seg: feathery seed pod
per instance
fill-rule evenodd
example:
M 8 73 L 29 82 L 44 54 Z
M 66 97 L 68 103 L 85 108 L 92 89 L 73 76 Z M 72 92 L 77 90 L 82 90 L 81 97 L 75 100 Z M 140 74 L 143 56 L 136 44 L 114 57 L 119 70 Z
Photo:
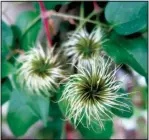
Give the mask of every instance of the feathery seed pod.
M 103 122 L 107 120 L 112 120 L 112 116 L 114 115 L 111 110 L 110 108 L 114 108 L 119 110 L 122 111 L 130 112 L 132 110 L 131 109 L 128 104 L 125 103 L 117 99 L 121 99 L 128 100 L 128 96 L 125 96 L 128 94 L 123 93 L 119 94 L 117 91 L 121 88 L 122 82 L 116 80 L 116 76 L 115 75 L 117 71 L 120 67 L 115 67 L 112 71 L 111 68 L 112 60 L 109 58 L 105 61 L 103 57 L 99 56 L 98 57 L 94 57 L 88 61 L 87 65 L 84 65 L 77 67 L 79 73 L 71 75 L 69 80 L 65 87 L 61 97 L 59 101 L 60 102 L 64 100 L 67 101 L 67 110 L 65 115 L 67 120 L 73 120 L 76 128 L 80 122 L 81 123 L 88 128 L 92 128 L 92 124 L 98 122 L 99 125 L 101 129 L 104 129 L 104 124 Z M 86 121 L 83 121 L 85 117 Z
M 65 53 L 69 59 L 70 63 L 72 63 L 72 67 L 73 65 L 77 65 L 81 63 L 85 63 L 95 55 L 99 55 L 101 47 L 107 40 L 104 35 L 100 27 L 96 28 L 89 34 L 86 30 L 85 28 L 80 30 L 80 31 L 71 35 L 70 34 L 69 40 L 65 43 L 63 44 Z
M 18 71 L 18 78 L 22 86 L 24 86 L 24 85 L 33 93 L 40 94 L 38 95 L 51 96 L 55 92 L 59 85 L 59 81 L 65 78 L 65 71 L 61 68 L 63 67 L 60 62 L 59 57 L 60 59 L 60 50 L 55 56 L 54 53 L 54 49 L 52 48 L 47 48 L 47 49 L 45 52 L 40 44 L 39 43 L 36 48 L 33 48 L 29 51 L 25 53 L 25 55 L 20 57 L 19 61 L 21 61 L 22 65 Z

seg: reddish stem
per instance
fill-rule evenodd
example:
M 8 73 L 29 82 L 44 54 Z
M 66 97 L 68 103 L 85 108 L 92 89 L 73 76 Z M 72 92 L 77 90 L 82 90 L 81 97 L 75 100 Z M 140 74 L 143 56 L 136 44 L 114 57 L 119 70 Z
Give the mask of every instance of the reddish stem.
M 45 7 L 43 2 L 41 1 L 39 1 L 40 8 L 42 17 L 45 30 L 48 41 L 50 46 L 52 47 L 52 42 L 50 33 L 49 29 L 48 18 L 46 17 L 46 13 L 47 11 Z
M 94 10 L 98 12 L 100 9 L 96 1 L 93 1 Z
M 70 123 L 68 122 L 67 121 L 65 125 L 66 139 L 68 139 L 68 140 L 73 138 L 73 135 L 72 134 L 74 130 Z

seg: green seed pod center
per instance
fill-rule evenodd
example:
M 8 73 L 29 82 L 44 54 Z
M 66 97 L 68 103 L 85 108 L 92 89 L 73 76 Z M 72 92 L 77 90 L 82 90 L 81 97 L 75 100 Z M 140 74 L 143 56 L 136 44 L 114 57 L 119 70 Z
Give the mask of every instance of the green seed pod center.
M 77 44 L 76 44 L 78 52 L 79 50 L 80 55 L 83 55 L 83 58 L 90 58 L 93 54 L 97 53 L 96 50 L 97 52 L 97 48 L 99 48 L 99 43 L 97 43 L 93 38 L 89 39 L 91 38 L 81 38 Z
M 46 76 L 50 74 L 50 71 L 49 71 L 51 67 L 51 65 L 48 59 L 47 62 L 46 62 L 44 58 L 40 58 L 40 60 L 34 60 L 32 63 L 33 69 L 33 73 L 35 73 L 40 76 L 42 77 Z

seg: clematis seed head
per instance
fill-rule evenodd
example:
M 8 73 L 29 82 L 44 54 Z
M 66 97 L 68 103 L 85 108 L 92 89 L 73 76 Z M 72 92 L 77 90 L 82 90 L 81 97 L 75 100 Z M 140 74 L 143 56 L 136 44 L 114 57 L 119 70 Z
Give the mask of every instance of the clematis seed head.
M 26 86 L 29 89 L 27 90 L 33 91 L 30 93 L 33 93 L 46 96 L 53 96 L 51 95 L 55 92 L 59 85 L 59 81 L 65 78 L 65 71 L 61 68 L 63 68 L 63 66 L 60 62 L 59 58 L 60 56 L 60 52 L 59 52 L 56 54 L 54 54 L 54 49 L 52 48 L 49 49 L 49 47 L 45 52 L 43 48 L 39 43 L 36 48 L 33 48 L 29 51 L 25 53 L 25 55 L 20 57 L 19 60 L 22 64 L 18 71 L 18 79 L 20 82 L 22 86 Z
M 105 40 L 105 36 L 101 28 L 95 28 L 90 34 L 87 32 L 85 28 L 83 29 L 80 30 L 80 31 L 69 36 L 69 38 L 67 42 L 63 44 L 65 53 L 66 54 L 68 58 L 70 63 L 72 63 L 72 67 L 73 65 L 77 65 L 81 63 L 86 63 L 89 59 L 93 59 L 91 58 L 96 55 L 98 56 L 100 52 L 101 47 L 102 47 L 107 40 L 106 38 Z
M 67 101 L 67 110 L 65 115 L 67 120 L 74 120 L 74 123 L 76 127 L 80 123 L 81 123 L 88 128 L 92 128 L 92 124 L 96 122 L 97 123 L 98 123 L 101 129 L 104 129 L 104 124 L 103 122 L 107 120 L 112 120 L 112 116 L 114 115 L 111 110 L 110 108 L 115 108 L 121 111 L 123 111 L 130 112 L 131 110 L 129 106 L 120 100 L 117 100 L 123 98 L 124 100 L 128 100 L 128 98 L 125 93 L 118 94 L 117 91 L 121 88 L 122 84 L 123 83 L 117 80 L 115 75 L 119 67 L 115 66 L 115 68 L 111 70 L 112 61 L 109 57 L 106 61 L 104 57 L 98 56 L 99 57 L 94 57 L 88 61 L 87 65 L 81 65 L 77 68 L 79 73 L 71 75 L 68 82 L 65 87 L 61 97 L 59 101 L 60 102 L 64 100 Z M 84 117 L 86 121 L 82 121 L 84 120 Z

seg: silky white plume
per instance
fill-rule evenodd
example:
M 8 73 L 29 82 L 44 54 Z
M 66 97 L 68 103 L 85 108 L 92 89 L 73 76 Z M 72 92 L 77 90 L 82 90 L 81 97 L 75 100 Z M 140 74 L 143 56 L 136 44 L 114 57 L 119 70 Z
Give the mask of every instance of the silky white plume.
M 100 51 L 100 50 L 102 46 L 107 40 L 105 39 L 103 31 L 99 28 L 100 27 L 96 28 L 89 34 L 86 30 L 85 28 L 80 30 L 80 31 L 69 36 L 69 40 L 65 43 L 63 44 L 65 53 L 66 54 L 68 58 L 70 63 L 72 63 L 72 65 L 76 65 L 80 63 L 85 63 L 95 55 L 99 55 Z
M 40 95 L 51 96 L 57 89 L 59 85 L 59 81 L 65 77 L 65 72 L 66 71 L 62 70 L 62 66 L 59 59 L 60 57 L 60 53 L 56 53 L 58 54 L 54 55 L 54 49 L 52 48 L 49 49 L 49 47 L 45 52 L 43 49 L 41 45 L 39 43 L 38 46 L 36 48 L 32 48 L 30 51 L 26 52 L 24 56 L 21 56 L 21 58 L 19 60 L 22 64 L 18 72 L 18 78 L 22 86 L 26 86 L 28 89 L 28 90 L 32 91 L 31 93 L 39 94 Z
M 92 124 L 98 122 L 99 125 L 102 130 L 104 127 L 104 125 L 103 121 L 108 120 L 112 120 L 112 116 L 114 115 L 111 110 L 110 108 L 114 108 L 118 110 L 123 111 L 130 112 L 131 110 L 128 104 L 125 103 L 118 99 L 121 99 L 128 100 L 127 94 L 123 93 L 117 93 L 117 91 L 121 88 L 122 82 L 116 80 L 116 76 L 115 75 L 119 67 L 115 67 L 112 71 L 111 66 L 112 62 L 110 58 L 109 58 L 105 62 L 104 58 L 99 56 L 100 57 L 93 57 L 93 59 L 88 61 L 87 65 L 81 66 L 77 67 L 78 71 L 78 73 L 70 76 L 70 78 L 68 82 L 65 86 L 65 88 L 61 97 L 59 101 L 60 102 L 64 100 L 67 101 L 67 110 L 65 115 L 68 120 L 73 120 L 76 127 L 79 123 L 81 123 L 88 128 L 92 127 Z M 85 117 L 86 121 L 83 121 Z

